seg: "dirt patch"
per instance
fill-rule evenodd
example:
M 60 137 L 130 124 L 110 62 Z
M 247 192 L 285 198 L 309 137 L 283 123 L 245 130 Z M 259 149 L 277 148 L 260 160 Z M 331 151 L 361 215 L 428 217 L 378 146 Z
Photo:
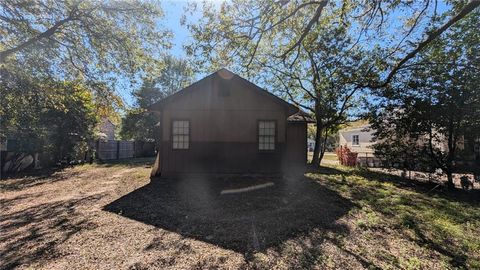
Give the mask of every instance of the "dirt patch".
M 474 269 L 479 258 L 478 227 L 478 205 L 465 196 L 464 201 L 434 193 L 426 194 L 427 188 L 416 189 L 398 182 L 388 182 L 379 175 L 366 176 L 333 169 L 301 177 L 246 176 L 238 177 L 214 177 L 171 179 L 149 178 L 152 159 L 111 164 L 80 166 L 63 170 L 42 178 L 35 176 L 12 178 L 2 182 L 0 228 L 0 269 L 293 269 L 446 269 L 468 267 Z M 233 190 L 265 184 L 274 183 L 263 188 L 222 195 L 221 190 Z
M 343 229 L 342 225 L 336 222 L 339 218 L 346 214 L 353 205 L 330 191 L 302 177 L 281 178 L 275 177 L 260 177 L 239 176 L 224 178 L 208 178 L 194 177 L 179 179 L 170 179 L 154 178 L 151 183 L 130 193 L 106 206 L 105 210 L 163 229 L 176 232 L 184 236 L 189 237 L 239 252 L 247 255 L 280 244 L 286 240 L 301 234 L 307 233 L 312 229 L 318 227 L 339 232 Z M 223 190 L 239 190 L 245 187 L 258 186 L 258 183 L 271 183 L 268 187 L 238 193 L 222 194 Z M 226 189 L 235 186 L 240 188 L 232 189 Z

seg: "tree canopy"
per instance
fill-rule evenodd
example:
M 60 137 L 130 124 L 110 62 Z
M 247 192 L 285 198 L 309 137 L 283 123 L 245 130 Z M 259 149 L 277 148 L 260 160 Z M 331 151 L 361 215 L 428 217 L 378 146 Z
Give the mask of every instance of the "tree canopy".
M 355 46 L 370 48 L 377 46 L 384 49 L 380 58 L 384 63 L 382 71 L 386 74 L 387 81 L 406 62 L 452 25 L 480 5 L 479 1 L 446 2 L 451 8 L 440 10 L 438 1 L 340 1 L 274 1 L 267 0 L 263 1 L 238 1 L 224 2 L 218 7 L 210 3 L 204 3 L 201 8 L 202 20 L 193 22 L 185 20 L 196 41 L 186 47 L 188 53 L 197 56 L 199 64 L 216 65 L 232 65 L 241 70 L 248 70 L 255 61 L 266 51 L 271 52 L 277 59 L 294 61 L 303 43 L 318 33 L 317 28 L 326 24 L 339 23 L 349 28 L 348 30 L 355 38 Z M 339 22 L 332 22 L 331 14 L 336 14 Z M 191 4 L 192 12 L 198 9 L 197 4 Z M 378 87 L 381 82 L 376 82 Z
M 8 0 L 0 2 L 0 21 L 1 25 L 0 62 L 15 62 L 37 74 L 52 75 L 73 79 L 112 79 L 112 75 L 119 75 L 131 76 L 139 72 L 148 72 L 155 67 L 159 54 L 170 46 L 169 42 L 170 32 L 158 28 L 156 22 L 163 14 L 159 5 L 152 2 L 136 1 L 72 1 L 68 0 L 56 1 L 23 1 Z
M 436 40 L 425 50 L 418 54 L 414 63 L 401 72 L 401 76 L 390 87 L 377 92 L 380 98 L 372 107 L 371 120 L 377 142 L 375 146 L 377 154 L 390 160 L 407 169 L 432 168 L 440 168 L 448 175 L 449 185 L 453 186 L 452 173 L 460 170 L 461 164 L 465 165 L 474 160 L 474 143 L 480 136 L 480 91 L 478 86 L 480 82 L 480 36 L 477 30 L 480 25 L 479 17 L 480 13 L 476 10 L 452 27 Z M 475 166 L 462 166 L 468 171 L 472 172 Z
M 153 141 L 155 137 L 154 134 L 154 128 L 158 121 L 156 116 L 147 111 L 148 106 L 178 91 L 192 83 L 193 77 L 193 73 L 192 69 L 186 60 L 167 55 L 163 59 L 165 65 L 158 74 L 151 74 L 149 78 L 144 78 L 142 86 L 131 93 L 135 99 L 135 103 L 133 107 L 127 111 L 125 115 L 122 119 L 122 125 L 120 135 L 125 139 L 132 139 L 148 141 Z
M 0 136 L 16 140 L 16 152 L 33 153 L 43 153 L 48 154 L 53 162 L 65 159 L 70 160 L 74 159 L 78 153 L 86 150 L 88 140 L 93 139 L 95 126 L 97 122 L 96 107 L 91 91 L 78 81 L 66 82 L 47 78 L 33 79 L 28 76 L 19 77 L 22 71 L 16 70 L 14 74 L 4 71 L 0 83 L 0 96 L 2 96 L 0 110 Z
M 445 3 L 449 8 L 439 9 L 437 1 L 307 1 L 266 1 L 239 1 L 225 2 L 218 6 L 205 2 L 201 8 L 203 16 L 200 21 L 190 22 L 185 20 L 193 36 L 195 41 L 186 47 L 187 52 L 195 58 L 197 65 L 210 69 L 216 69 L 220 66 L 227 66 L 246 74 L 250 79 L 267 81 L 277 93 L 314 115 L 317 122 L 317 132 L 313 163 L 317 165 L 322 155 L 321 141 L 328 133 L 346 120 L 348 110 L 353 108 L 360 91 L 369 88 L 384 88 L 388 86 L 397 73 L 423 49 L 445 31 L 479 6 L 479 1 Z M 192 3 L 191 10 L 195 10 L 199 7 Z
M 157 21 L 163 17 L 163 12 L 158 2 L 142 1 L 79 1 L 73 0 L 47 1 L 25 1 L 7 0 L 0 3 L 0 61 L 2 104 L 0 115 L 2 122 L 2 136 L 17 139 L 18 151 L 36 152 L 51 152 L 57 161 L 75 153 L 72 149 L 81 143 L 85 145 L 93 137 L 97 117 L 108 117 L 117 123 L 118 112 L 123 106 L 123 101 L 115 90 L 120 82 L 134 83 L 140 77 L 156 71 L 164 65 L 160 58 L 170 46 L 171 33 L 161 27 Z

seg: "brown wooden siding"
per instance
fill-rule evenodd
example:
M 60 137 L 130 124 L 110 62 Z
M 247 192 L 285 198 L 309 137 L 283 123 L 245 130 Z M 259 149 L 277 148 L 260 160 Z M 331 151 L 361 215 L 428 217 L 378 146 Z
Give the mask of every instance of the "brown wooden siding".
M 276 120 L 278 124 L 278 142 L 285 142 L 285 126 L 287 113 L 285 108 L 266 97 L 260 96 L 251 89 L 243 88 L 243 84 L 236 81 L 231 83 L 230 95 L 226 97 L 219 94 L 218 83 L 212 82 L 216 80 L 206 80 L 205 83 L 198 85 L 198 89 L 192 89 L 180 99 L 165 106 L 163 113 L 163 140 L 169 140 L 171 132 L 169 123 L 173 119 L 188 119 L 191 123 L 191 137 L 192 141 L 216 142 L 253 142 L 257 140 L 257 120 L 262 119 L 269 119 Z M 201 89 L 201 87 L 207 87 L 207 89 Z
M 262 152 L 258 150 L 258 143 L 212 142 L 192 142 L 188 150 L 179 151 L 172 149 L 170 140 L 162 144 L 162 174 L 193 173 L 205 173 L 209 172 L 222 173 L 253 173 L 258 172 L 267 173 L 280 172 L 284 155 L 285 148 L 284 144 L 276 144 L 277 150 L 270 152 Z
M 239 78 L 223 79 L 216 77 L 210 77 L 198 83 L 170 101 L 161 110 L 161 134 L 157 137 L 161 138 L 159 164 L 162 175 L 185 173 L 231 173 L 280 172 L 285 164 L 287 119 L 288 115 L 287 108 L 270 97 L 261 94 Z M 266 119 L 276 121 L 276 142 L 275 151 L 262 152 L 258 150 L 258 121 Z M 188 120 L 190 124 L 190 148 L 181 150 L 172 149 L 171 132 L 172 120 L 176 119 Z M 306 152 L 306 135 L 303 140 L 305 145 L 301 146 Z M 306 153 L 300 160 L 306 161 Z
M 297 167 L 305 165 L 307 161 L 307 124 L 303 122 L 296 122 L 294 123 L 288 123 L 287 127 L 286 142 L 286 163 L 287 161 L 286 167 L 290 166 Z

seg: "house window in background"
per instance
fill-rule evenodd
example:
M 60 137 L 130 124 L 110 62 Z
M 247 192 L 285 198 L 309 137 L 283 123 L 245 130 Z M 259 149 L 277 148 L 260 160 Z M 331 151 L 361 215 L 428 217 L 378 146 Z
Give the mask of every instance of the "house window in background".
M 359 146 L 359 135 L 352 135 L 352 145 L 355 146 Z
M 172 131 L 172 137 L 173 149 L 189 149 L 189 121 L 185 120 L 175 120 L 174 122 L 173 120 Z
M 261 150 L 275 150 L 275 141 L 276 129 L 276 125 L 275 121 L 259 121 L 258 124 L 258 137 L 259 135 L 258 142 L 259 142 L 258 149 Z

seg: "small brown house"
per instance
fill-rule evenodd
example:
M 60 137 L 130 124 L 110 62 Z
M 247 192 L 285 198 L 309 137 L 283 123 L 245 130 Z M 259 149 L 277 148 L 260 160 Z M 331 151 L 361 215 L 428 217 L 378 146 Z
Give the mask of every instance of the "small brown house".
M 172 175 L 196 173 L 276 173 L 305 166 L 307 157 L 306 134 L 307 120 L 299 113 L 299 109 L 252 83 L 225 69 L 221 69 L 203 79 L 152 105 L 149 109 L 158 115 L 157 141 L 158 155 L 151 175 Z

